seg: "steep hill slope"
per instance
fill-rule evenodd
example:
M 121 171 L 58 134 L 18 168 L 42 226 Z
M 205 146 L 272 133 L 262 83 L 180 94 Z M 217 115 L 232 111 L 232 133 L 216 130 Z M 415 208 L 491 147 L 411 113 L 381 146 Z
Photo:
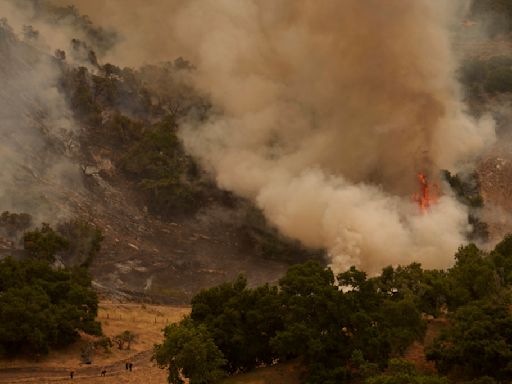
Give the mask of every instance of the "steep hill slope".
M 3 19 L 0 25 L 0 79 L 2 83 L 0 117 L 3 142 L 0 151 L 3 166 L 0 172 L 0 210 L 31 214 L 33 227 L 45 221 L 54 226 L 75 218 L 94 224 L 102 231 L 104 238 L 100 252 L 92 261 L 91 269 L 97 289 L 109 296 L 149 297 L 158 300 L 185 302 L 199 290 L 245 273 L 253 284 L 276 280 L 291 261 L 323 256 L 321 252 L 307 250 L 297 242 L 285 238 L 267 224 L 260 212 L 250 203 L 217 188 L 206 173 L 199 168 L 184 150 L 178 135 L 178 122 L 190 116 L 200 118 L 211 111 L 208 99 L 194 90 L 187 80 L 194 66 L 180 58 L 171 63 L 147 66 L 137 70 L 100 63 L 96 53 L 101 51 L 111 35 L 100 29 L 96 29 L 73 8 L 45 8 L 44 3 L 34 3 L 37 11 L 31 20 L 36 26 L 53 19 L 57 26 L 64 18 L 74 18 L 77 36 L 88 38 L 87 43 L 66 32 L 67 44 L 51 53 L 41 32 L 28 25 L 18 26 L 15 12 L 12 17 L 13 25 Z M 2 255 L 21 255 L 20 234 L 2 233 Z

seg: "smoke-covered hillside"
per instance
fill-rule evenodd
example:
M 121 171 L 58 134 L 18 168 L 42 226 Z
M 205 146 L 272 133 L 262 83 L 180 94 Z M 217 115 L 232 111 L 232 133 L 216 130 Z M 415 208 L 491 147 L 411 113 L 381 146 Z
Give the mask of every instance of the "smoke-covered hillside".
M 373 274 L 386 266 L 416 261 L 431 269 L 451 266 L 455 250 L 470 239 L 490 246 L 509 228 L 508 209 L 495 189 L 507 176 L 496 176 L 496 125 L 500 149 L 508 136 L 506 77 L 493 80 L 495 63 L 489 58 L 489 47 L 504 41 L 486 22 L 495 11 L 458 2 L 327 2 L 314 5 L 306 1 L 256 2 L 156 1 L 143 5 L 129 1 L 5 1 L 1 4 L 0 75 L 3 84 L 0 99 L 2 180 L 0 210 L 31 214 L 34 227 L 45 221 L 64 233 L 65 223 L 80 220 L 100 228 L 104 237 L 101 251 L 92 260 L 91 269 L 99 288 L 184 299 L 200 288 L 246 272 L 251 282 L 274 280 L 287 264 L 311 258 L 321 259 L 341 271 L 353 264 Z M 5 240 L 6 248 L 22 248 L 19 232 Z M 63 254 L 59 256 L 64 263 L 82 263 L 84 258 Z
M 209 96 L 214 108 L 205 119 L 188 118 L 181 122 L 179 133 L 187 149 L 221 187 L 255 202 L 271 223 L 287 236 L 298 239 L 308 246 L 326 248 L 331 264 L 340 271 L 353 264 L 373 273 L 388 264 L 406 263 L 415 259 L 430 267 L 445 267 L 453 263 L 452 254 L 471 231 L 467 210 L 452 194 L 439 177 L 441 168 L 455 172 L 468 168 L 483 150 L 494 141 L 493 119 L 485 115 L 476 117 L 467 113 L 456 77 L 459 61 L 452 47 L 454 34 L 463 28 L 462 23 L 466 10 L 463 3 L 400 2 L 391 6 L 387 3 L 350 1 L 313 4 L 306 1 L 258 2 L 155 2 L 143 7 L 116 1 L 107 3 L 77 3 L 100 22 L 107 23 L 108 14 L 125 39 L 107 57 L 140 64 L 150 55 L 180 55 L 189 59 L 198 70 L 192 77 L 195 87 Z M 418 189 L 417 172 L 422 172 L 443 191 L 437 202 L 425 216 L 409 197 Z M 133 21 L 138 17 L 144 20 L 141 25 Z M 148 20 L 160 20 L 152 26 Z
M 187 154 L 178 135 L 179 121 L 188 116 L 198 120 L 205 119 L 212 109 L 210 99 L 195 88 L 191 79 L 196 68 L 183 58 L 136 68 L 122 67 L 103 61 L 103 55 L 117 38 L 115 33 L 96 27 L 75 8 L 56 7 L 47 2 L 5 2 L 0 9 L 4 17 L 0 28 L 1 71 L 0 118 L 3 141 L 0 147 L 2 181 L 0 207 L 2 211 L 29 214 L 29 219 L 5 213 L 1 221 L 3 254 L 23 255 L 23 231 L 48 223 L 71 242 L 71 246 L 57 255 L 57 260 L 69 265 L 89 264 L 99 290 L 112 294 L 145 295 L 165 300 L 185 301 L 200 288 L 232 278 L 243 271 L 253 283 L 274 280 L 288 263 L 313 258 L 322 259 L 323 251 L 305 249 L 299 242 L 280 235 L 251 203 L 215 186 L 212 178 Z M 95 251 L 95 234 L 90 225 L 101 231 L 103 239 L 99 253 Z

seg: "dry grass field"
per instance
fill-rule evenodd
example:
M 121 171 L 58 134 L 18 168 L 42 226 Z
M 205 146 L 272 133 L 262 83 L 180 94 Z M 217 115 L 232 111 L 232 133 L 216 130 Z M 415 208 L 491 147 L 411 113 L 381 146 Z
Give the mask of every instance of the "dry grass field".
M 120 350 L 114 345 L 108 353 L 99 348 L 94 351 L 91 365 L 80 364 L 80 351 L 87 343 L 95 340 L 95 338 L 83 335 L 80 341 L 65 349 L 53 352 L 37 361 L 26 359 L 0 360 L 0 384 L 72 382 L 68 372 L 75 371 L 73 382 L 84 384 L 167 384 L 167 371 L 157 368 L 150 358 L 153 345 L 162 341 L 163 336 L 162 331 L 166 324 L 179 321 L 190 312 L 190 307 L 177 307 L 129 303 L 124 304 L 101 301 L 98 316 L 106 336 L 112 337 L 126 330 L 133 332 L 137 336 L 129 350 Z M 276 366 L 258 369 L 249 373 L 227 378 L 223 384 L 298 384 L 300 372 L 295 364 L 284 364 Z M 133 372 L 126 371 L 125 364 L 128 360 L 134 364 Z M 106 370 L 105 377 L 101 376 L 101 370 Z
M 126 330 L 135 334 L 135 339 L 129 350 L 120 350 L 114 345 L 109 352 L 97 347 L 92 356 L 92 364 L 88 365 L 81 364 L 80 352 L 83 347 L 97 338 L 84 335 L 80 341 L 69 347 L 58 351 L 53 351 L 47 356 L 41 358 L 37 361 L 25 359 L 0 360 L 0 383 L 48 383 L 69 380 L 69 371 L 75 371 L 74 381 L 85 383 L 142 383 L 147 384 L 166 383 L 166 372 L 158 368 L 150 361 L 151 351 L 155 343 L 161 342 L 163 337 L 162 330 L 166 324 L 179 321 L 190 312 L 190 307 L 177 307 L 143 304 L 128 303 L 124 304 L 102 301 L 99 308 L 98 319 L 102 324 L 104 335 L 112 337 Z M 126 371 L 124 364 L 129 361 L 134 364 L 133 372 Z M 102 370 L 107 370 L 105 377 L 99 377 Z

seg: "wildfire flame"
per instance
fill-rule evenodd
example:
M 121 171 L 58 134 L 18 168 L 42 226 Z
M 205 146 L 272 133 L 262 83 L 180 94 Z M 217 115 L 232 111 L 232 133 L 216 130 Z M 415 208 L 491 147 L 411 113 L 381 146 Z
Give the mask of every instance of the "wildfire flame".
M 420 171 L 417 175 L 420 186 L 420 192 L 413 195 L 413 199 L 419 206 L 421 212 L 425 213 L 437 200 L 437 196 L 438 188 L 436 184 L 434 184 L 432 189 L 427 178 L 425 174 Z

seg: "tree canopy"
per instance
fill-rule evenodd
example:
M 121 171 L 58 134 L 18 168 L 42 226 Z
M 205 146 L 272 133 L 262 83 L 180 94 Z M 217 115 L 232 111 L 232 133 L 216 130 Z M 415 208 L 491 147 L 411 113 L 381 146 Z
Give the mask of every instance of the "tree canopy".
M 454 266 L 446 271 L 422 269 L 420 264 L 384 268 L 380 275 L 372 277 L 354 267 L 335 276 L 332 270 L 315 261 L 293 265 L 275 286 L 265 285 L 251 289 L 242 275 L 233 281 L 202 291 L 193 298 L 191 316 L 179 324 L 166 329 L 166 341 L 154 350 L 159 364 L 169 369 L 171 383 L 179 383 L 176 378 L 189 377 L 193 374 L 189 365 L 176 357 L 190 354 L 189 347 L 172 340 L 186 332 L 205 339 L 214 357 L 215 377 L 203 378 L 214 383 L 219 373 L 232 374 L 296 358 L 307 368 L 304 383 L 319 384 L 364 381 L 369 384 L 419 383 L 443 384 L 450 382 L 451 376 L 482 383 L 512 380 L 512 319 L 510 311 L 509 285 L 512 261 L 512 248 L 509 235 L 489 253 L 472 244 L 460 247 L 456 254 Z M 427 349 L 427 356 L 446 377 L 418 373 L 400 358 L 414 341 L 424 339 L 427 316 L 446 316 L 448 325 Z M 196 355 L 208 359 L 203 351 Z M 197 366 L 213 363 L 202 361 Z M 194 382 L 201 382 L 197 375 Z
M 100 324 L 95 320 L 98 308 L 98 299 L 96 294 L 91 288 L 91 280 L 87 270 L 80 268 L 72 270 L 54 269 L 45 261 L 35 260 L 16 261 L 10 257 L 0 261 L 0 355 L 16 355 L 21 353 L 30 355 L 45 354 L 50 347 L 59 347 L 67 345 L 77 340 L 79 336 L 78 331 L 96 335 L 101 334 Z

